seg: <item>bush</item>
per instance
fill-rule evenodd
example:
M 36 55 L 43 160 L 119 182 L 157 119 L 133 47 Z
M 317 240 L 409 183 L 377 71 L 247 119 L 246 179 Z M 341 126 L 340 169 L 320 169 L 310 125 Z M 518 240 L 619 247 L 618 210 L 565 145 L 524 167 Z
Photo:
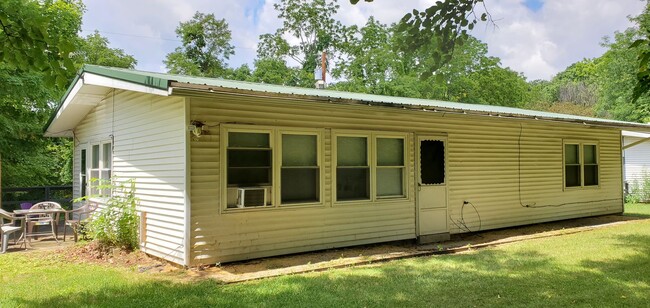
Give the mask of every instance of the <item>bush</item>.
M 102 245 L 114 247 L 118 247 L 130 250 L 138 248 L 139 241 L 138 236 L 139 217 L 136 210 L 139 200 L 135 195 L 135 183 L 132 179 L 117 185 L 110 185 L 112 195 L 106 200 L 105 207 L 97 212 L 98 213 L 89 224 L 89 229 L 90 235 Z
M 626 195 L 625 200 L 628 203 L 633 203 L 650 202 L 650 175 L 645 171 L 644 171 L 640 181 L 636 180 L 633 183 L 630 188 L 630 192 Z

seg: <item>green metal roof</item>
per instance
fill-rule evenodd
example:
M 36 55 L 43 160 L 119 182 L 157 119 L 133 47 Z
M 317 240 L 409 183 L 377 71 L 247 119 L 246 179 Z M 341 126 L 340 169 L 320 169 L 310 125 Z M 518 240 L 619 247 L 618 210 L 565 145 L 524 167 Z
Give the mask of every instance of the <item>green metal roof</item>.
M 187 84 L 190 90 L 192 85 L 216 87 L 226 89 L 264 93 L 269 93 L 319 98 L 334 101 L 345 101 L 368 104 L 373 103 L 398 107 L 419 108 L 430 110 L 453 111 L 482 114 L 496 116 L 507 116 L 529 118 L 535 118 L 574 122 L 597 123 L 610 126 L 638 127 L 650 131 L 650 125 L 637 123 L 554 113 L 499 106 L 462 103 L 434 100 L 387 96 L 309 88 L 294 87 L 211 78 L 187 76 L 99 66 L 95 65 L 85 65 L 79 74 L 86 72 L 137 84 L 165 90 L 174 82 L 173 88 L 183 88 L 182 84 Z M 61 101 L 63 102 L 69 94 L 69 90 Z

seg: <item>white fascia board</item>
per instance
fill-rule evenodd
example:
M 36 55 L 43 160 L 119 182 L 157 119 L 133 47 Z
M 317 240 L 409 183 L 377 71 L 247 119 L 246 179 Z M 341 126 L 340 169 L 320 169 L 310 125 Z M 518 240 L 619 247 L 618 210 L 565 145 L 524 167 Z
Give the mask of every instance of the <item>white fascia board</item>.
M 45 137 L 72 137 L 72 132 L 70 131 L 55 132 L 51 131 L 51 129 L 64 112 L 68 109 L 73 100 L 77 95 L 83 86 L 83 79 L 79 78 L 71 90 L 65 98 L 60 108 L 58 109 L 56 114 L 44 134 Z
M 126 90 L 157 95 L 164 96 L 169 96 L 171 93 L 171 89 L 163 90 L 150 87 L 120 80 L 91 73 L 85 72 L 81 78 L 84 84 L 100 86 L 111 88 Z
M 79 92 L 86 86 L 96 86 L 137 92 L 163 96 L 169 96 L 172 92 L 172 88 L 164 89 L 159 89 L 103 76 L 87 72 L 85 72 L 77 81 L 62 103 L 49 127 L 43 135 L 47 137 L 71 137 L 73 127 L 65 127 L 70 125 L 59 123 L 61 119 L 62 115 L 66 114 L 66 121 L 71 121 L 70 116 L 78 119 L 71 122 L 78 123 L 81 119 L 80 117 L 84 117 L 87 111 L 77 109 L 82 106 L 92 106 L 98 104 L 104 96 L 84 93 Z M 73 115 L 76 110 L 80 111 L 79 115 Z M 58 128 L 61 128 L 60 132 Z
M 636 132 L 635 131 L 623 130 L 622 133 L 623 136 L 628 137 L 648 138 L 650 138 L 650 134 L 646 133 Z

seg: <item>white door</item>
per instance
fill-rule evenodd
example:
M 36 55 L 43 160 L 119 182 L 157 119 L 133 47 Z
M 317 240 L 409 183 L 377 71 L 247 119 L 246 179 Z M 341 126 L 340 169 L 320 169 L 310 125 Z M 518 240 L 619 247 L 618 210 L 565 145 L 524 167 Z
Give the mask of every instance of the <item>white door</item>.
M 418 236 L 435 234 L 448 233 L 447 218 L 447 169 L 446 152 L 447 138 L 444 136 L 422 135 L 418 135 L 416 146 L 417 160 L 417 170 L 416 174 L 417 192 L 418 224 Z

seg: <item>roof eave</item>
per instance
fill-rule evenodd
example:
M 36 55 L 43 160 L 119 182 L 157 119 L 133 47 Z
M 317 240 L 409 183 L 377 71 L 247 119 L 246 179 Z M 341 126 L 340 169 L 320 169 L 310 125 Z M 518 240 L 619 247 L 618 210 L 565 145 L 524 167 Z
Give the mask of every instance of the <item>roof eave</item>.
M 74 79 L 72 83 L 68 88 L 56 110 L 50 118 L 44 128 L 44 136 L 49 137 L 72 137 L 72 131 L 73 127 L 63 130 L 52 130 L 52 128 L 66 110 L 73 107 L 75 99 L 82 89 L 87 86 L 105 87 L 107 90 L 114 89 L 126 90 L 163 96 L 170 96 L 172 89 L 168 87 L 169 80 L 158 78 L 149 78 L 145 77 L 139 78 L 135 78 L 126 74 L 110 74 L 112 71 L 102 67 L 86 65 L 82 68 Z M 99 103 L 103 97 L 97 97 L 95 103 Z
M 399 104 L 386 102 L 368 101 L 354 99 L 340 98 L 334 98 L 326 96 L 320 96 L 297 94 L 292 94 L 269 92 L 261 92 L 252 90 L 199 84 L 185 83 L 170 81 L 170 90 L 174 88 L 193 91 L 197 91 L 213 93 L 224 93 L 240 95 L 248 95 L 262 97 L 289 97 L 304 100 L 311 100 L 343 104 L 365 105 L 389 107 L 416 111 L 450 113 L 499 118 L 519 119 L 569 123 L 603 127 L 608 127 L 633 130 L 637 131 L 650 132 L 650 125 L 646 124 L 617 121 L 598 121 L 579 119 L 556 118 L 543 116 L 534 116 L 501 112 L 485 112 L 445 107 L 435 107 L 424 105 Z

